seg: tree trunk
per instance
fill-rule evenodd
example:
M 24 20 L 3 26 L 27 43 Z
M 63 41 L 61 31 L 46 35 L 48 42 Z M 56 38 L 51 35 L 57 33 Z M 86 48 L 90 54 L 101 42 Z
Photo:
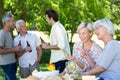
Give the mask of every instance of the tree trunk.
M 3 1 L 5 0 L 0 0 L 0 30 L 2 27 L 2 17 L 4 14 L 4 2 Z
M 26 21 L 27 15 L 26 6 L 26 2 L 25 4 L 26 0 L 19 0 L 19 5 L 20 3 L 19 8 L 21 12 L 20 14 L 20 18 Z

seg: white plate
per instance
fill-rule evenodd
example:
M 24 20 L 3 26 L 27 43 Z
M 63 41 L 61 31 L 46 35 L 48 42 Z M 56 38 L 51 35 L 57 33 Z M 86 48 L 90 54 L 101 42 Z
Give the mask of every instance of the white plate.
M 32 73 L 32 76 L 35 76 L 39 78 L 39 79 L 43 78 L 42 79 L 47 77 L 54 76 L 58 76 L 59 75 L 59 71 L 57 70 L 53 71 L 42 71 L 34 73 Z
M 96 80 L 96 77 L 93 75 L 85 75 L 87 76 L 82 76 L 82 80 Z

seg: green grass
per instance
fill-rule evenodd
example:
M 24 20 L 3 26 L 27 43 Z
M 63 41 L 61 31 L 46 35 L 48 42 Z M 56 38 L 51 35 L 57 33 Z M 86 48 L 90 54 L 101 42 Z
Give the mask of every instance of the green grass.
M 40 64 L 40 71 L 47 71 L 48 69 L 47 70 L 48 64 Z M 0 80 L 4 80 L 4 73 L 2 69 L 0 67 Z M 16 73 L 18 80 L 20 80 L 19 70 L 19 66 L 17 70 L 17 75 Z
M 48 64 L 40 64 L 40 70 L 43 71 L 47 71 L 48 69 L 47 70 Z
M 0 67 L 0 80 L 4 80 L 3 79 L 4 74 L 2 69 Z

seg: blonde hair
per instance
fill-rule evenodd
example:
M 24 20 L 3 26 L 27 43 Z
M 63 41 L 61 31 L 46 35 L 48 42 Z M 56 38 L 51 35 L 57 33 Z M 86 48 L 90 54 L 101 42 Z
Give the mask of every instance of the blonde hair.
M 78 26 L 77 31 L 78 33 L 82 28 L 86 28 L 91 32 L 93 32 L 94 28 L 93 30 L 92 24 L 88 22 L 89 23 L 83 22 Z

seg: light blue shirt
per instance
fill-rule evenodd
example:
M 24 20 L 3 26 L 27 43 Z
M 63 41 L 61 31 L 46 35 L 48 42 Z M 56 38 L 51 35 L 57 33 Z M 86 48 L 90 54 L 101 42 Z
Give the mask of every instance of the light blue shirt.
M 102 52 L 97 61 L 97 65 L 104 67 L 106 70 L 107 71 L 102 72 L 99 76 L 105 79 L 106 80 L 120 80 L 120 42 L 119 44 L 116 40 L 113 40 L 109 41 Z

